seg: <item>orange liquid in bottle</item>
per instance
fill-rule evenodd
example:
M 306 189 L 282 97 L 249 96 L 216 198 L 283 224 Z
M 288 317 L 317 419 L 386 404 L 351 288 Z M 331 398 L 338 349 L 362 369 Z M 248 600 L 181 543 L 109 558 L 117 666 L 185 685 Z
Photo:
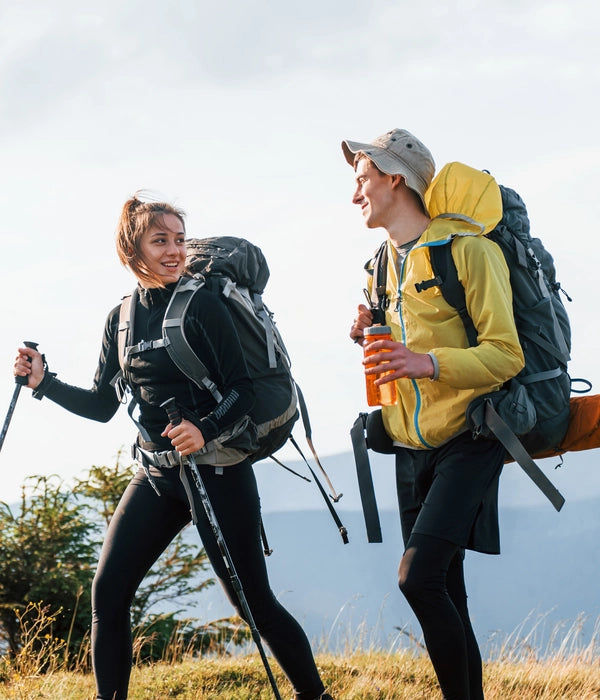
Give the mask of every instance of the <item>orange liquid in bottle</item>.
M 388 406 L 395 405 L 397 400 L 396 385 L 395 380 L 379 386 L 375 384 L 375 380 L 392 372 L 384 372 L 380 374 L 371 374 L 365 375 L 366 385 L 367 404 L 370 406 Z M 389 326 L 372 326 L 364 330 L 364 345 L 363 343 L 364 357 L 366 358 L 375 353 L 370 348 L 371 343 L 377 340 L 391 340 L 391 330 Z M 372 367 L 376 365 L 367 363 L 366 367 Z

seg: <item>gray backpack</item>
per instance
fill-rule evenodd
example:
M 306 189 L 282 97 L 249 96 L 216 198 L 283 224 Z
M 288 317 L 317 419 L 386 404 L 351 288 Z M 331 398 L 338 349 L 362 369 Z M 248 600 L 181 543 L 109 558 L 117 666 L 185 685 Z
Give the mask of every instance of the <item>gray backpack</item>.
M 290 471 L 273 454 L 290 440 L 308 467 L 337 525 L 344 542 L 348 541 L 346 528 L 342 525 L 323 487 L 291 433 L 298 418 L 302 415 L 307 443 L 331 490 L 331 499 L 336 503 L 342 495 L 337 495 L 315 451 L 307 408 L 301 390 L 292 377 L 290 358 L 270 311 L 263 302 L 262 295 L 270 274 L 266 260 L 260 248 L 242 238 L 224 236 L 187 240 L 187 275 L 181 278 L 174 291 L 164 316 L 161 339 L 149 342 L 155 348 L 164 347 L 177 367 L 200 388 L 211 392 L 218 404 L 222 399 L 222 395 L 203 364 L 187 341 L 184 331 L 185 314 L 196 291 L 204 286 L 221 296 L 229 311 L 237 331 L 250 375 L 255 387 L 256 401 L 249 415 L 230 431 L 206 446 L 208 453 L 205 460 L 199 455 L 197 461 L 215 464 L 215 459 L 222 464 L 238 461 L 246 455 L 253 463 L 269 457 Z M 124 298 L 121 307 L 119 331 L 119 355 L 122 368 L 126 352 L 131 351 L 129 336 L 135 307 L 135 293 Z
M 553 259 L 539 239 L 531 237 L 527 210 L 520 196 L 512 189 L 500 185 L 503 209 L 502 219 L 488 237 L 499 245 L 505 257 L 510 274 L 515 322 L 525 360 L 525 367 L 500 390 L 478 397 L 467 409 L 467 419 L 474 436 L 495 436 L 550 500 L 558 511 L 565 500 L 530 457 L 559 446 L 568 428 L 571 392 L 583 393 L 592 387 L 586 379 L 571 379 L 567 370 L 571 347 L 571 336 L 569 319 L 559 292 L 572 301 L 557 282 Z M 416 284 L 417 292 L 438 285 L 447 303 L 456 309 L 461 318 L 471 347 L 477 345 L 477 332 L 467 310 L 464 289 L 459 279 L 452 253 L 452 239 L 445 244 L 429 246 L 433 278 Z M 375 313 L 383 314 L 388 303 L 386 294 L 387 246 L 384 242 L 375 255 L 372 305 Z M 572 387 L 573 382 L 581 382 L 587 386 L 578 392 Z

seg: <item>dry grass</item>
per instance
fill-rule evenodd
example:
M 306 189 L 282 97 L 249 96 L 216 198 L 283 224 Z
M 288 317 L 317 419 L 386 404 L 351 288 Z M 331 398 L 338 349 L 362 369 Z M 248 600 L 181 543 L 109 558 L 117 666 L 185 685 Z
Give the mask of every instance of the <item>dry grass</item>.
M 175 665 L 164 663 L 133 669 L 130 700 L 166 700 L 174 698 L 181 700 L 272 700 L 273 696 L 258 654 L 237 658 L 191 660 Z M 426 656 L 409 653 L 358 652 L 348 658 L 318 654 L 317 660 L 323 679 L 337 700 L 440 700 L 440 694 L 431 666 Z M 600 670 L 597 663 L 590 664 L 575 660 L 538 662 L 531 660 L 521 663 L 495 661 L 485 664 L 484 675 L 487 700 L 596 700 L 600 697 Z M 90 674 L 55 672 L 44 675 L 14 678 L 0 686 L 0 698 L 8 700 L 91 700 L 95 697 L 93 678 Z M 274 664 L 274 672 L 282 697 L 287 699 L 292 693 L 291 688 Z
M 566 629 L 557 630 L 541 654 L 535 645 L 539 621 L 524 635 L 522 627 L 499 645 L 484 666 L 485 700 L 596 700 L 600 699 L 599 623 L 587 643 L 582 643 L 583 618 Z M 319 653 L 317 662 L 326 686 L 337 700 L 440 700 L 440 693 L 429 659 L 420 649 L 418 640 L 403 632 L 412 649 L 400 649 L 397 638 L 388 650 L 353 650 L 350 641 L 345 652 L 335 654 Z M 258 653 L 231 657 L 215 657 L 185 660 L 180 663 L 166 662 L 134 667 L 129 700 L 271 700 L 273 695 Z M 24 629 L 24 652 L 15 658 L 3 657 L 0 663 L 0 700 L 91 700 L 95 697 L 93 677 L 82 670 L 67 672 L 64 645 L 49 634 L 52 619 L 39 607 Z M 292 690 L 274 662 L 271 666 L 283 699 L 291 697 Z M 82 669 L 88 664 L 85 658 L 78 667 Z

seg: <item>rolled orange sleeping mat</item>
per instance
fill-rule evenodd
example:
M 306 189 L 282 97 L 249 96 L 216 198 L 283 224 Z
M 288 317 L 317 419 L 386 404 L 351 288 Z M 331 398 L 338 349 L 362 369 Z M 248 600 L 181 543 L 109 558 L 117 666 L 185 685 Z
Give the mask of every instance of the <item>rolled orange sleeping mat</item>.
M 562 454 L 568 452 L 592 449 L 600 447 L 600 395 L 584 395 L 570 398 L 570 416 L 568 430 L 559 447 L 553 450 L 549 450 L 532 456 L 535 458 L 544 458 Z

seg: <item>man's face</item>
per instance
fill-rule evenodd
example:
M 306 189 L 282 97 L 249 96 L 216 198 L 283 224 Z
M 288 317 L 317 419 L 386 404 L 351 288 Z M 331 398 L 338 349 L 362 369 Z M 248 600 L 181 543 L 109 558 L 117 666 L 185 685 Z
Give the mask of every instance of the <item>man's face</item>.
M 356 188 L 352 201 L 360 207 L 367 227 L 372 228 L 385 227 L 390 214 L 393 200 L 392 177 L 388 175 L 380 173 L 367 158 L 361 158 L 356 167 Z

